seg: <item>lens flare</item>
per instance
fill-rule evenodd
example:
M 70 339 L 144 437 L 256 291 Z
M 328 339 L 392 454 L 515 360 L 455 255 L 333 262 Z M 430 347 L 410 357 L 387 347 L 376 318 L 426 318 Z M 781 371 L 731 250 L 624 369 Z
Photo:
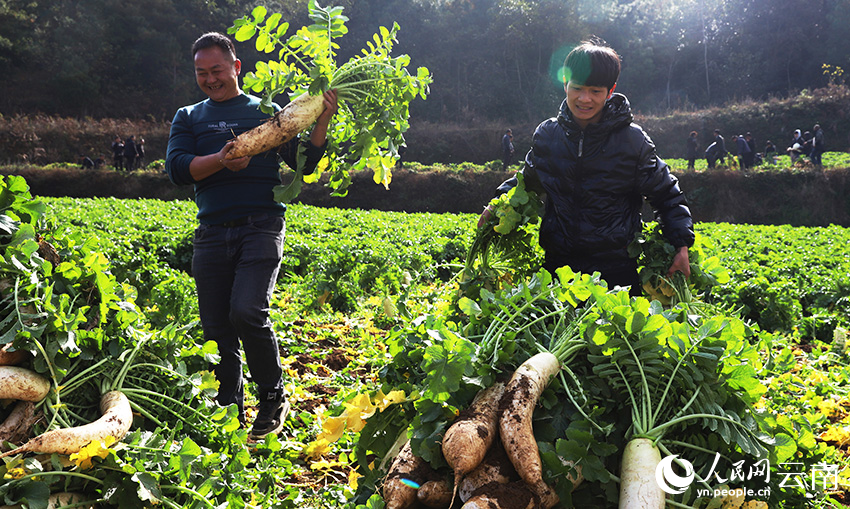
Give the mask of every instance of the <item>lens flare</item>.
M 550 58 L 549 73 L 552 80 L 559 88 L 564 86 L 571 78 L 570 70 L 564 67 L 564 62 L 568 53 L 576 46 L 574 45 L 567 45 L 560 48 L 553 52 Z
M 419 484 L 412 480 L 404 478 L 403 478 L 399 481 L 409 487 L 416 489 L 419 489 L 421 486 Z

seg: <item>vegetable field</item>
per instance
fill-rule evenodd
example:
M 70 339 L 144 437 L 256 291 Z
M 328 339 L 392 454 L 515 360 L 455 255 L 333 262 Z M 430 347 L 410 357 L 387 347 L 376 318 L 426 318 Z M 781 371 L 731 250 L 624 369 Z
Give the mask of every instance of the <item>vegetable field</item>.
M 23 178 L 9 177 L 2 183 L 0 348 L 23 356 L 17 366 L 43 378 L 48 391 L 29 402 L 1 401 L 0 419 L 23 413 L 24 424 L 15 429 L 0 423 L 0 504 L 46 507 L 51 494 L 74 493 L 76 507 L 407 507 L 384 487 L 391 486 L 414 503 L 476 506 L 472 468 L 458 465 L 444 439 L 452 425 L 470 419 L 472 401 L 494 410 L 492 387 L 511 393 L 511 377 L 526 360 L 545 352 L 561 365 L 520 409 L 524 429 L 507 429 L 503 404 L 497 434 L 516 436 L 528 449 L 488 492 L 527 489 L 526 501 L 556 500 L 557 507 L 615 507 L 630 495 L 620 493 L 639 461 L 628 459 L 637 439 L 670 461 L 661 470 L 675 494 L 660 494 L 669 507 L 826 508 L 850 503 L 850 344 L 850 229 L 698 224 L 698 250 L 704 280 L 666 305 L 614 291 L 589 274 L 538 272 L 539 251 L 528 254 L 528 269 L 480 286 L 466 286 L 459 276 L 475 234 L 475 215 L 411 214 L 288 206 L 285 255 L 272 310 L 292 409 L 283 434 L 250 444 L 232 409 L 216 408 L 210 397 L 216 384 L 208 369 L 217 351 L 201 337 L 191 274 L 191 241 L 196 209 L 194 203 L 145 200 L 30 198 Z M 132 411 L 130 431 L 103 435 L 72 452 L 41 447 L 12 451 L 43 432 L 81 427 L 101 417 L 100 398 L 115 390 L 124 391 Z M 400 451 L 423 465 L 388 476 Z M 449 502 L 425 496 L 448 486 Z M 644 253 L 654 234 L 646 227 Z M 248 394 L 249 419 L 257 401 Z M 511 448 L 495 440 L 488 450 Z

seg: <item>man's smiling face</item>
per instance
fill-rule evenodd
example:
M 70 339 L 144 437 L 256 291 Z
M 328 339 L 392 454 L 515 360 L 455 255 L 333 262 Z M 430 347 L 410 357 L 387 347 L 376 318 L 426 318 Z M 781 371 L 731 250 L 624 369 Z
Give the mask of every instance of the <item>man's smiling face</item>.
M 213 101 L 222 102 L 233 98 L 239 95 L 238 80 L 238 75 L 241 69 L 241 62 L 230 55 L 217 46 L 197 50 L 194 58 L 196 81 L 201 90 Z

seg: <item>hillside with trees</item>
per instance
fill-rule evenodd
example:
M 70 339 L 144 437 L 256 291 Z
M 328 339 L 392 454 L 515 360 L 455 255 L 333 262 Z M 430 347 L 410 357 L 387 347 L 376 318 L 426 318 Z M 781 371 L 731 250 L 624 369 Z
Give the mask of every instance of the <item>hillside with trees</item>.
M 593 34 L 609 42 L 623 56 L 623 71 L 617 89 L 628 95 L 635 109 L 643 114 L 711 107 L 746 98 L 760 100 L 791 95 L 844 79 L 843 70 L 849 68 L 850 3 L 842 0 L 812 0 L 802 4 L 788 0 L 605 0 L 568 3 L 562 0 L 338 0 L 332 3 L 344 6 L 350 31 L 339 54 L 344 58 L 360 49 L 378 27 L 400 23 L 398 51 L 410 54 L 414 65 L 428 67 L 435 76 L 431 94 L 427 102 L 413 105 L 414 121 L 473 126 L 486 121 L 517 125 L 551 116 L 562 95 L 557 71 L 568 49 Z M 60 116 L 170 120 L 176 108 L 204 98 L 195 85 L 189 50 L 193 40 L 205 30 L 223 31 L 259 3 L 252 0 L 144 0 L 136 2 L 113 0 L 6 0 L 0 6 L 0 114 L 41 113 Z M 282 13 L 293 29 L 308 23 L 304 0 L 279 0 L 265 4 L 270 10 Z M 250 44 L 240 44 L 238 50 L 249 71 L 259 56 Z

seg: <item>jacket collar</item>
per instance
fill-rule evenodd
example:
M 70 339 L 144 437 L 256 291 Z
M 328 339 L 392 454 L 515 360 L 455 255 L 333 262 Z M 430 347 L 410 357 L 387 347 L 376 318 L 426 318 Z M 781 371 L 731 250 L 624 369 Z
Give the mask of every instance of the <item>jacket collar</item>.
M 586 134 L 591 135 L 603 135 L 619 127 L 630 124 L 633 120 L 633 116 L 628 99 L 623 95 L 615 92 L 606 102 L 600 122 L 588 125 L 586 129 Z M 558 116 L 558 121 L 564 128 L 569 136 L 579 134 L 582 130 L 573 118 L 571 113 L 567 105 L 566 99 L 564 99 L 561 104 Z

